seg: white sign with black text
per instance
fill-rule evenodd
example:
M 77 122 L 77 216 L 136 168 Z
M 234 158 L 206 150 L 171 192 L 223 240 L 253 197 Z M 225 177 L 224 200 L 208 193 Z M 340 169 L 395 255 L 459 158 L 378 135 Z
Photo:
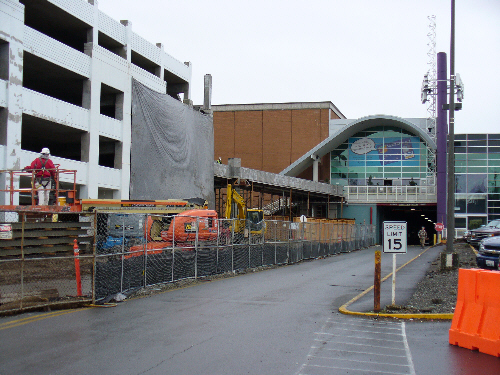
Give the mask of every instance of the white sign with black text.
M 407 253 L 407 222 L 403 221 L 383 221 L 383 253 Z

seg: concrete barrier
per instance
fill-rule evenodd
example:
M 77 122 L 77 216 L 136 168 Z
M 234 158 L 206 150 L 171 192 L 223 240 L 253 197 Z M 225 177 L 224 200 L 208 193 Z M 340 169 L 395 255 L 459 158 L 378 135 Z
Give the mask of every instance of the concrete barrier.
M 449 343 L 455 345 L 472 350 L 477 350 L 483 353 L 495 356 L 500 358 L 500 272 L 477 269 L 460 269 L 459 273 L 457 302 L 449 334 Z

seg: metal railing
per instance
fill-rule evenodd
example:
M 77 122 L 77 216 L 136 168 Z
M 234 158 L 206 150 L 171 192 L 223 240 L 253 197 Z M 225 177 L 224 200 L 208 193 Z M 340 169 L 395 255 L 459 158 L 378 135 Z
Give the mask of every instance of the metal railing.
M 37 190 L 35 182 L 37 181 L 36 174 L 42 170 L 36 170 L 31 171 L 17 170 L 0 170 L 0 172 L 8 175 L 7 181 L 9 181 L 9 189 L 0 189 L 0 192 L 9 192 L 9 205 L 13 206 L 15 202 L 15 194 L 24 194 L 30 197 L 31 206 L 37 204 Z M 54 198 L 55 202 L 52 204 L 58 204 L 58 198 L 63 195 L 65 198 L 74 199 L 76 196 L 76 170 L 61 169 L 58 164 L 56 164 L 55 175 L 56 175 L 55 184 L 52 185 L 49 191 L 54 194 Z M 13 182 L 20 179 L 21 176 L 28 178 L 30 178 L 31 186 L 27 188 L 16 188 Z M 70 180 L 72 184 L 71 189 L 62 189 L 60 186 L 60 180 L 62 176 Z
M 344 195 L 349 203 L 370 202 L 392 202 L 397 203 L 406 202 L 423 203 L 436 202 L 437 197 L 436 192 L 436 186 L 351 186 L 344 186 Z

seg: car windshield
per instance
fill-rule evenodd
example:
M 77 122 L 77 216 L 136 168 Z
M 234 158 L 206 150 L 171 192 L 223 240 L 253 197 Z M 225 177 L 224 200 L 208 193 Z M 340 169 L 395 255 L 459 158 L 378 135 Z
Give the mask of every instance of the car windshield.
M 495 220 L 493 221 L 492 221 L 486 225 L 486 227 L 493 228 L 500 228 L 500 220 Z

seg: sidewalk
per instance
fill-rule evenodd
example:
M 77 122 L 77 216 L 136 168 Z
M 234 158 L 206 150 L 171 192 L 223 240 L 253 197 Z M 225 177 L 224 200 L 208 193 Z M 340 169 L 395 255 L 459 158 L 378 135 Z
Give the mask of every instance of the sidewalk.
M 445 250 L 445 245 L 436 245 L 438 246 L 429 247 L 412 254 L 406 254 L 411 256 L 411 259 L 406 260 L 403 265 L 397 262 L 396 279 L 395 304 L 404 306 L 407 301 L 411 298 L 419 282 L 425 275 L 431 262 L 435 260 L 441 252 Z M 357 315 L 387 317 L 413 319 L 452 319 L 454 314 L 416 313 L 399 313 L 396 311 L 393 313 L 373 313 L 374 301 L 373 285 L 338 309 L 343 314 Z M 392 256 L 389 254 L 382 254 L 382 263 L 386 263 L 390 262 L 391 267 L 389 272 L 385 271 L 387 264 L 382 267 L 382 273 L 381 296 L 380 305 L 382 310 L 388 305 L 392 305 Z M 403 256 L 398 254 L 396 258 Z

